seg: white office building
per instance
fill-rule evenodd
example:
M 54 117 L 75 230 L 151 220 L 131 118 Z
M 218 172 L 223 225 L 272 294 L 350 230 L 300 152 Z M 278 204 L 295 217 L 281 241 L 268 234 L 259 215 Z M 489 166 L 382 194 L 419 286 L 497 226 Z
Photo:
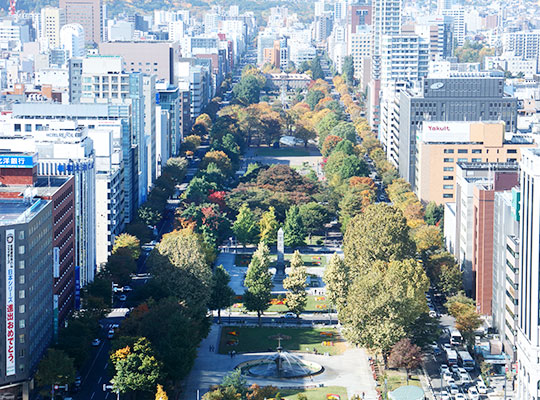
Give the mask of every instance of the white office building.
M 66 59 L 72 58 L 85 57 L 85 41 L 84 30 L 81 24 L 73 23 L 75 24 L 68 24 L 63 26 L 60 31 L 60 48 L 66 51 Z
M 519 263 L 520 269 L 519 284 L 518 329 L 517 333 L 518 381 L 517 398 L 523 400 L 537 400 L 540 396 L 540 253 L 540 149 L 524 149 L 522 153 L 522 159 L 520 163 L 521 208 L 520 217 L 520 240 Z
M 462 46 L 465 42 L 466 31 L 465 18 L 465 9 L 461 6 L 454 6 L 449 9 L 442 10 L 442 15 L 452 17 L 453 37 L 457 46 Z

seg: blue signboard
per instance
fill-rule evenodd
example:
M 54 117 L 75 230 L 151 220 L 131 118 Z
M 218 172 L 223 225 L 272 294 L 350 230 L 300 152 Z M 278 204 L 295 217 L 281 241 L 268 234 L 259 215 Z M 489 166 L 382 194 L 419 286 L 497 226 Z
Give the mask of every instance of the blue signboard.
M 0 155 L 0 168 L 32 168 L 37 162 L 35 155 L 28 155 L 22 154 L 20 155 Z
M 78 266 L 75 266 L 75 309 L 78 310 L 80 309 L 80 266 L 76 265 Z

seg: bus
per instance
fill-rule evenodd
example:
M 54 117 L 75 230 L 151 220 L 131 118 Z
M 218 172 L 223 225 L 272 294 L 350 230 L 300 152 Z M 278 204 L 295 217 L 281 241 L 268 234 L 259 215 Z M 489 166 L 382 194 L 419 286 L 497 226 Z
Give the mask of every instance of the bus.
M 448 365 L 450 366 L 457 365 L 458 361 L 458 355 L 456 351 L 451 349 L 446 349 L 446 360 Z
M 462 336 L 458 330 L 454 329 L 450 332 L 450 344 L 454 346 L 458 346 L 462 344 L 463 340 Z
M 465 369 L 465 370 L 470 371 L 474 370 L 475 366 L 475 364 L 474 360 L 468 351 L 458 351 L 458 357 L 459 365 Z

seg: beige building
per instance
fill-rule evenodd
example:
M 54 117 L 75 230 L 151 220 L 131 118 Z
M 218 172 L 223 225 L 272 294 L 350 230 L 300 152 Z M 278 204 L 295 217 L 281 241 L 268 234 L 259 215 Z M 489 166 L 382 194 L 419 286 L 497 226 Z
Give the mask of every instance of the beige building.
M 148 75 L 155 74 L 158 80 L 164 80 L 170 83 L 174 83 L 175 79 L 175 65 L 180 59 L 181 54 L 179 42 L 160 41 L 129 41 L 123 42 L 117 41 L 115 42 L 103 42 L 99 44 L 99 51 L 101 55 L 121 56 L 123 59 L 123 69 L 126 73 L 133 72 L 141 72 Z
M 49 49 L 55 49 L 60 47 L 60 30 L 66 23 L 65 13 L 63 9 L 52 7 L 45 7 L 41 9 L 41 25 L 40 40 L 42 41 L 42 45 Z
M 489 122 L 424 122 L 417 138 L 416 155 L 416 185 L 418 197 L 425 203 L 433 201 L 439 204 L 455 201 L 455 171 L 457 162 L 504 162 L 518 162 L 520 158 L 520 149 L 527 147 L 534 147 L 533 139 L 522 136 L 505 136 L 505 125 L 503 121 Z
M 59 0 L 59 7 L 65 11 L 66 19 L 67 24 L 78 23 L 84 28 L 85 40 L 88 43 L 100 43 L 102 39 L 103 27 L 103 4 L 102 0 Z

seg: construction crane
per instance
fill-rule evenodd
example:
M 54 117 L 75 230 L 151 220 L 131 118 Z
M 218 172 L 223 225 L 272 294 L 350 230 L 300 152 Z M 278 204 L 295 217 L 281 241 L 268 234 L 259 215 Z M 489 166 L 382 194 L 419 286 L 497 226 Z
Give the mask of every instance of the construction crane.
M 10 0 L 9 10 L 9 14 L 11 15 L 15 15 L 16 11 L 16 6 L 17 0 Z

